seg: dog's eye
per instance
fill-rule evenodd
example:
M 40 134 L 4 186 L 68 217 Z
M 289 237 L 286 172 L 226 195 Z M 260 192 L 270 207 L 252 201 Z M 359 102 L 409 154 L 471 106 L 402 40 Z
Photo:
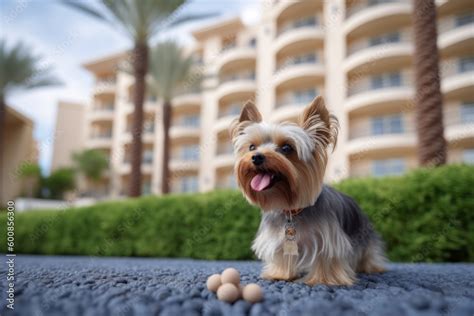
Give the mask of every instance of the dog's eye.
M 285 144 L 280 148 L 282 153 L 287 154 L 291 153 L 293 150 L 292 146 L 288 144 Z
M 249 146 L 249 151 L 254 151 L 256 148 L 256 146 L 252 144 Z

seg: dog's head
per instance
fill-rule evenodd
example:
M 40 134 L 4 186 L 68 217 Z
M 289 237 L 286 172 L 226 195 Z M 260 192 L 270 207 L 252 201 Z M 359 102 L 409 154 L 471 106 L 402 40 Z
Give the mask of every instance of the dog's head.
M 290 210 L 308 206 L 313 204 L 321 191 L 327 160 L 327 150 L 330 145 L 336 146 L 338 130 L 338 120 L 327 111 L 323 98 L 318 96 L 305 109 L 299 120 L 299 124 L 287 123 L 273 124 L 262 122 L 262 118 L 256 106 L 251 102 L 247 102 L 243 108 L 239 118 L 230 125 L 230 133 L 237 159 L 235 166 L 235 172 L 238 184 L 246 197 L 250 202 L 259 206 L 265 211 L 274 210 Z

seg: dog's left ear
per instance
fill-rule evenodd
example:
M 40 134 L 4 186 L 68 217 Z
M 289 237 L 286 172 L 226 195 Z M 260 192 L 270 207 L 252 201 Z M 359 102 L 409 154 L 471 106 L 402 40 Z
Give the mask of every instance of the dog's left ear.
M 321 144 L 326 148 L 329 144 L 333 144 L 334 148 L 336 147 L 339 125 L 337 118 L 334 115 L 330 114 L 326 107 L 322 96 L 317 96 L 305 109 L 300 118 L 299 124 L 311 137 L 317 144 Z
M 247 101 L 243 107 L 239 118 L 234 120 L 230 125 L 229 132 L 231 139 L 235 138 L 240 132 L 242 130 L 247 126 L 252 123 L 258 123 L 262 121 L 262 117 L 255 104 L 251 101 Z

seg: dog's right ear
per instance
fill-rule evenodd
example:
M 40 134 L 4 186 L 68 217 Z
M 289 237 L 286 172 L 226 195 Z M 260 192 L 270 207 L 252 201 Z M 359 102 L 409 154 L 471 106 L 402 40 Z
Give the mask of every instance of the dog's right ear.
M 234 120 L 231 124 L 229 130 L 230 135 L 231 139 L 233 139 L 240 134 L 241 131 L 247 126 L 252 123 L 258 123 L 262 121 L 262 116 L 253 102 L 248 100 L 243 107 L 239 118 Z

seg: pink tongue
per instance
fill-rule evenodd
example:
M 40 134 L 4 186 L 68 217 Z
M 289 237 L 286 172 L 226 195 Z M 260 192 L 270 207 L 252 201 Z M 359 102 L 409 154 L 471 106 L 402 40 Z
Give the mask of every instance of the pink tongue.
M 251 182 L 251 186 L 253 190 L 257 191 L 261 191 L 263 190 L 269 186 L 271 181 L 271 176 L 268 174 L 256 174 L 258 175 L 254 176 Z

